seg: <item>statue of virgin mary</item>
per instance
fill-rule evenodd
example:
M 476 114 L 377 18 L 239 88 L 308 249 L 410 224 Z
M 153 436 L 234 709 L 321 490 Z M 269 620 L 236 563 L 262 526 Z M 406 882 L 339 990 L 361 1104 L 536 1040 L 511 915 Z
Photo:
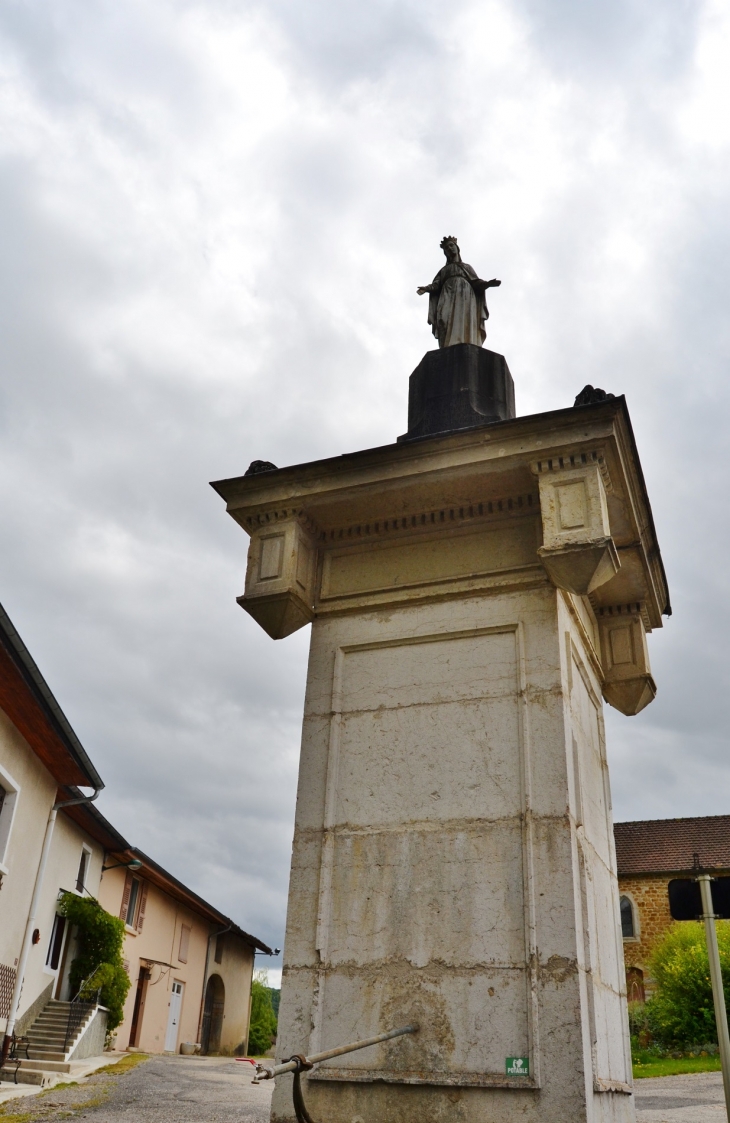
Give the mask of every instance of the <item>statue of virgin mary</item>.
M 454 236 L 446 236 L 440 243 L 448 262 L 437 274 L 432 283 L 417 289 L 419 295 L 429 293 L 429 306 L 428 321 L 441 348 L 468 342 L 481 347 L 486 339 L 485 322 L 489 316 L 485 296 L 486 288 L 499 286 L 501 281 L 494 279 L 487 281 L 481 280 L 471 266 L 462 262 L 457 240 Z

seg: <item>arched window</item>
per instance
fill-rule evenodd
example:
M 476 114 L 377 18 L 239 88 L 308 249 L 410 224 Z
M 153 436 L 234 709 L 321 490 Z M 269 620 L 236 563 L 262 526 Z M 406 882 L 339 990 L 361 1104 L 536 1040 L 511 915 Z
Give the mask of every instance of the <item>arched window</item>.
M 622 934 L 623 938 L 634 938 L 636 934 L 633 903 L 629 897 L 625 896 L 621 896 L 620 901 L 620 910 Z

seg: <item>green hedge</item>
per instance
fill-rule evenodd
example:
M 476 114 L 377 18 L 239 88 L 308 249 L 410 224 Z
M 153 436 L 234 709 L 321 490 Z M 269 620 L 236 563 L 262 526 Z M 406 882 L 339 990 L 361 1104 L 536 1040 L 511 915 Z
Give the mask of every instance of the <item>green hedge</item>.
M 655 948 L 650 961 L 650 970 L 656 985 L 656 992 L 645 1005 L 630 1004 L 629 1019 L 633 1053 L 635 1058 L 647 1052 L 657 1056 L 678 1051 L 712 1051 L 717 1035 L 704 925 L 699 922 L 677 922 L 671 926 Z M 730 1009 L 730 922 L 717 922 L 717 933 L 726 1003 Z
M 270 989 L 265 982 L 266 972 L 261 972 L 264 978 L 257 977 L 258 971 L 252 980 L 250 1028 L 249 1026 L 248 1053 L 259 1057 L 267 1052 L 276 1036 L 277 1030 L 277 1018 L 273 1008 Z

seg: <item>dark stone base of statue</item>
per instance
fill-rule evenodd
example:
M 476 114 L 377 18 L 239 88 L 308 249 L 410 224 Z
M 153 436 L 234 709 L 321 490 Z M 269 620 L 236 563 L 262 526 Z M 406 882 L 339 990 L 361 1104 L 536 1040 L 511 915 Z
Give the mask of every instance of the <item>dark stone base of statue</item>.
M 464 343 L 428 352 L 410 376 L 409 389 L 408 432 L 397 438 L 399 442 L 476 427 L 515 417 L 514 384 L 504 357 L 474 344 Z

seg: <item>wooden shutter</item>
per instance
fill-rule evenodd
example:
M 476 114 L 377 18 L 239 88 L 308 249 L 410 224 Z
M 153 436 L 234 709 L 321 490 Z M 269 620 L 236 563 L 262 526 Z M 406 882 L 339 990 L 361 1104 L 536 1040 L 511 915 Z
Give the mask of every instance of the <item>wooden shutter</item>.
M 127 871 L 119 916 L 126 923 L 127 914 L 131 892 L 133 878 L 131 873 Z
M 179 949 L 178 958 L 180 962 L 187 963 L 188 959 L 189 944 L 191 929 L 191 927 L 183 924 L 181 930 Z
M 148 884 L 146 881 L 142 881 L 140 889 L 140 897 L 136 927 L 138 931 L 142 931 L 145 916 L 147 896 Z

